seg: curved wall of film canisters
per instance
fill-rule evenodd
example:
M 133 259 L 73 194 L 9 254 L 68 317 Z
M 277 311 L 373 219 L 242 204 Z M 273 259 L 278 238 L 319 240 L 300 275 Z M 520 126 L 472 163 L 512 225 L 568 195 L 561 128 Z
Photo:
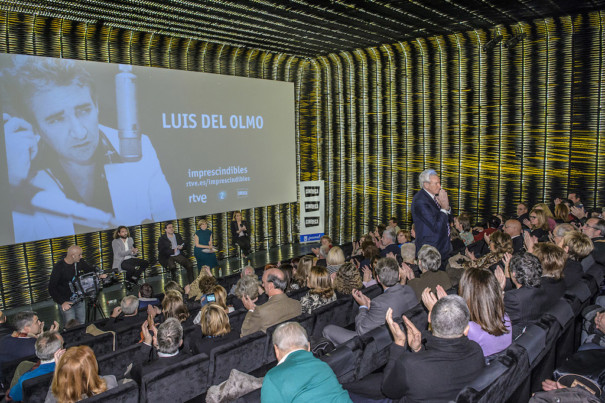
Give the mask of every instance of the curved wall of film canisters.
M 440 172 L 443 186 L 448 190 L 455 214 L 467 210 L 479 221 L 493 212 L 512 214 L 519 201 L 548 203 L 572 190 L 582 190 L 585 205 L 592 208 L 605 205 L 604 176 L 605 156 L 601 142 L 605 118 L 602 106 L 605 96 L 605 16 L 603 12 L 531 21 L 513 25 L 380 45 L 310 58 L 237 47 L 89 23 L 0 11 L 0 53 L 16 53 L 161 67 L 295 82 L 295 100 L 298 180 L 326 180 L 326 231 L 337 244 L 354 240 L 377 223 L 397 215 L 403 228 L 409 228 L 411 199 L 418 186 L 417 175 L 428 166 Z M 73 242 L 83 246 L 85 259 L 108 269 L 111 264 L 111 231 L 0 247 L 0 310 L 49 299 L 46 287 L 52 265 Z M 294 203 L 251 209 L 243 213 L 251 223 L 253 248 L 259 251 L 298 240 L 298 205 Z M 162 226 L 157 223 L 130 228 L 144 258 L 156 261 L 156 241 Z M 229 213 L 208 216 L 221 257 L 236 255 L 229 235 Z M 198 216 L 176 221 L 177 231 L 192 237 Z M 502 41 L 491 49 L 482 50 L 485 44 L 496 35 L 502 35 Z M 525 38 L 514 45 L 508 41 L 523 33 Z

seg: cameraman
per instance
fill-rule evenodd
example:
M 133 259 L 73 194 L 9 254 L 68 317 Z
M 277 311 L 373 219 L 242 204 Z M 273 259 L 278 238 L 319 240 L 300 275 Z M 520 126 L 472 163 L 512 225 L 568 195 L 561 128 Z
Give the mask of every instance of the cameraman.
M 54 266 L 51 274 L 48 287 L 49 293 L 54 301 L 58 304 L 62 319 L 62 325 L 65 326 L 69 320 L 74 319 L 78 320 L 81 324 L 85 324 L 86 312 L 84 301 L 79 301 L 74 303 L 71 299 L 73 294 L 70 288 L 70 284 L 79 276 L 86 273 L 94 272 L 94 268 L 89 265 L 85 260 L 82 260 L 82 248 L 76 245 L 73 245 L 68 248 L 66 257 L 57 262 Z M 108 275 L 104 274 L 99 277 L 104 278 Z

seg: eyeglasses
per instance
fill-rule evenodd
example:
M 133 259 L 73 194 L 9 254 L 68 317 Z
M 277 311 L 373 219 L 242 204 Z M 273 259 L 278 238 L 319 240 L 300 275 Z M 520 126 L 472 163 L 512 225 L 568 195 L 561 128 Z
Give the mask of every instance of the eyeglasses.
M 590 228 L 594 230 L 599 230 L 599 229 L 594 227 L 587 224 L 583 224 L 585 225 L 582 227 L 586 228 L 586 227 Z
M 528 218 L 532 219 L 536 219 L 538 217 L 536 216 L 531 216 Z

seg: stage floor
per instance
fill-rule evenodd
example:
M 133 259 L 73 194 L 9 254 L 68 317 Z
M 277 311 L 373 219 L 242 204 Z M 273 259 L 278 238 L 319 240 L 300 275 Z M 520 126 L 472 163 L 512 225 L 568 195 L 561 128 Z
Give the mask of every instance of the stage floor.
M 275 263 L 279 261 L 310 253 L 312 248 L 319 247 L 319 243 L 300 244 L 295 243 L 269 249 L 265 251 L 254 252 L 249 257 L 249 262 L 238 258 L 232 258 L 219 261 L 219 267 L 215 268 L 213 273 L 217 278 L 239 272 L 247 263 L 256 268 L 261 267 L 268 263 Z M 98 299 L 98 305 L 106 316 L 108 317 L 113 307 L 117 306 L 123 297 L 130 294 L 138 296 L 138 287 L 134 287 L 132 291 L 127 291 L 123 284 L 115 284 L 102 290 Z M 33 304 L 19 307 L 4 311 L 9 318 L 17 312 L 25 310 L 32 310 L 36 312 L 41 320 L 45 322 L 46 330 L 54 320 L 59 321 L 60 316 L 58 306 L 51 300 Z M 143 276 L 138 283 L 148 282 L 152 285 L 155 294 L 163 292 L 164 284 L 170 280 L 170 273 L 148 277 Z M 178 271 L 178 281 L 183 287 L 187 281 L 185 269 Z M 198 273 L 194 263 L 194 270 L 196 277 Z M 100 314 L 96 313 L 96 319 L 101 319 Z

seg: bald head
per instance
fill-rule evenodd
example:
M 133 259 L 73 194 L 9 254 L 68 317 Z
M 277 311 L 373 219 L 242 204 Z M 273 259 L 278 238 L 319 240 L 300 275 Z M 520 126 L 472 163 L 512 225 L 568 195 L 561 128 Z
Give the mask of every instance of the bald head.
M 514 237 L 520 235 L 522 230 L 522 226 L 520 222 L 518 220 L 514 219 L 510 219 L 505 222 L 505 225 L 503 229 L 505 233 L 506 233 L 512 237 Z
M 80 261 L 82 257 L 82 248 L 77 245 L 73 245 L 68 248 L 66 257 L 64 259 L 66 263 L 71 264 L 75 263 Z
M 265 271 L 262 278 L 263 282 L 263 286 L 268 296 L 270 297 L 274 295 L 281 294 L 286 290 L 287 284 L 284 273 L 280 269 L 272 268 Z

